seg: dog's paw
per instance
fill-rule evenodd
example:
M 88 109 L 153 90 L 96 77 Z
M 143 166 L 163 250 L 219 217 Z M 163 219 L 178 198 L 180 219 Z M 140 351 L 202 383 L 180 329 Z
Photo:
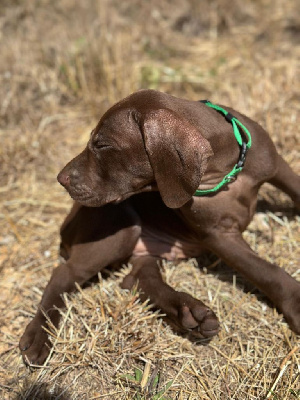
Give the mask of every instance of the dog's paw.
M 19 347 L 21 351 L 24 362 L 29 365 L 42 365 L 45 361 L 50 352 L 51 344 L 48 338 L 48 334 L 44 330 L 41 323 L 33 319 L 30 323 L 26 328 L 24 333 L 21 338 L 19 343 Z
M 192 336 L 197 337 L 204 337 L 209 338 L 215 335 L 219 332 L 220 327 L 218 319 L 214 312 L 202 302 L 185 293 L 181 292 L 177 292 L 178 297 L 177 302 L 177 317 L 170 317 L 175 324 L 179 328 L 184 331 L 188 331 Z

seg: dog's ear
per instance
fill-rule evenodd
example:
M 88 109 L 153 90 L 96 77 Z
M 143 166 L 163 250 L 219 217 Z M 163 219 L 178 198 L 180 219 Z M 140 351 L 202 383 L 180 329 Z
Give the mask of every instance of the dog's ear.
M 192 124 L 172 111 L 167 109 L 160 109 L 148 113 L 142 122 L 141 127 L 144 138 L 145 146 L 154 174 L 155 179 L 162 198 L 165 204 L 171 208 L 178 208 L 185 204 L 193 195 L 195 191 L 198 187 L 207 165 L 208 159 L 213 153 L 210 144 Z

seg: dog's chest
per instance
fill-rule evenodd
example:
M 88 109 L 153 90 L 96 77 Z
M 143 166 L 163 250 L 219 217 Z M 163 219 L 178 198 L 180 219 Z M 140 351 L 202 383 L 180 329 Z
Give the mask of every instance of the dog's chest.
M 160 232 L 154 229 L 148 227 L 143 229 L 141 236 L 138 241 L 133 252 L 133 256 L 143 256 L 148 255 L 160 257 L 172 261 L 194 257 L 198 257 L 201 255 L 202 251 L 198 240 L 191 238 L 183 238 L 179 235 L 162 232 Z

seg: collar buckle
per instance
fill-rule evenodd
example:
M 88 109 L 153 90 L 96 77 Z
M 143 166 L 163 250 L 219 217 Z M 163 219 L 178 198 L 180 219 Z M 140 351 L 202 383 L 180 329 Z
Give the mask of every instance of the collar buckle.
M 233 175 L 228 175 L 230 176 L 226 176 L 226 179 L 227 183 L 231 183 L 235 181 L 236 181 L 237 177 Z
M 245 162 L 246 158 L 246 154 L 248 149 L 247 147 L 247 143 L 243 141 L 240 149 L 240 153 L 237 165 L 238 168 L 240 168 L 244 167 Z

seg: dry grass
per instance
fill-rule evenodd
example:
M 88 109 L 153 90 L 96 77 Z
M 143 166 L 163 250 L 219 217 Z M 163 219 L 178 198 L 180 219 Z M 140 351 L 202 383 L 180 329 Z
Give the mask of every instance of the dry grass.
M 300 361 L 299 340 L 265 298 L 225 266 L 214 260 L 198 260 L 200 269 L 193 260 L 175 267 L 171 263 L 164 266 L 165 279 L 175 288 L 186 291 L 206 301 L 219 316 L 222 326 L 221 333 L 210 342 L 203 340 L 196 343 L 175 335 L 147 305 L 139 303 L 135 294 L 119 289 L 120 275 L 112 275 L 66 298 L 66 306 L 59 330 L 52 332 L 54 344 L 52 356 L 43 368 L 31 369 L 23 365 L 17 346 L 20 335 L 34 313 L 52 269 L 58 265 L 58 228 L 72 202 L 56 182 L 56 174 L 65 163 L 83 147 L 89 133 L 101 114 L 113 102 L 140 88 L 150 87 L 191 99 L 206 98 L 235 107 L 262 123 L 269 131 L 280 152 L 299 174 L 300 72 L 300 3 L 290 0 L 232 1 L 229 6 L 226 0 L 165 0 L 119 2 L 115 0 L 88 0 L 83 2 L 42 0 L 9 0 L 0 2 L 1 43 L 0 86 L 0 163 L 0 239 L 1 287 L 0 397 L 4 399 L 205 399 L 300 399 Z M 294 214 L 288 198 L 269 186 L 261 190 L 261 199 L 269 202 L 269 208 L 262 208 L 245 234 L 249 243 L 259 254 L 283 267 L 299 280 L 299 217 Z

